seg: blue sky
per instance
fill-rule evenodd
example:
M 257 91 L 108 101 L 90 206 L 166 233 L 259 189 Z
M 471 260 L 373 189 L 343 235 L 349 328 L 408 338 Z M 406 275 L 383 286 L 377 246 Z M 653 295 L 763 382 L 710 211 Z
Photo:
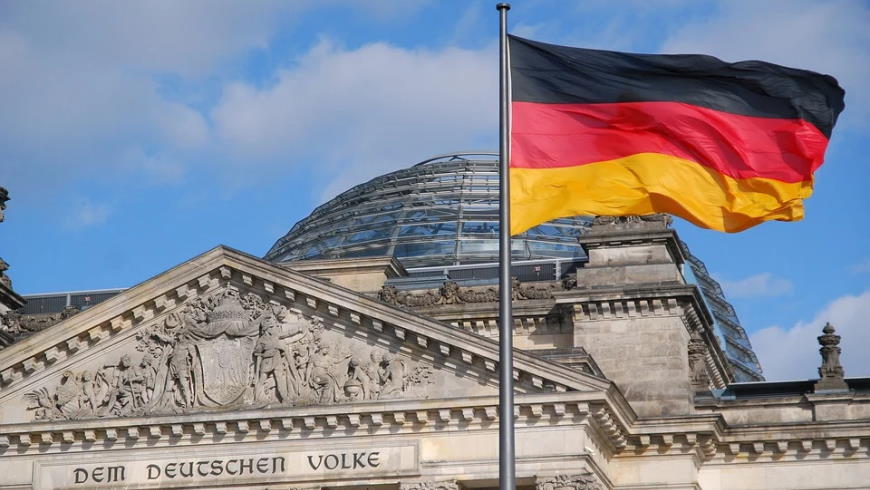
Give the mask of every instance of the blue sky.
M 18 292 L 27 293 L 132 286 L 220 243 L 260 256 L 311 208 L 355 183 L 448 151 L 497 147 L 497 13 L 491 1 L 155 1 L 134 3 L 109 1 L 49 2 L 0 1 L 0 181 L 11 193 L 6 222 L 0 225 L 0 250 Z M 870 375 L 870 294 L 870 241 L 867 230 L 870 135 L 870 3 L 833 1 L 522 1 L 513 2 L 509 26 L 513 33 L 552 43 L 641 52 L 701 52 L 729 60 L 760 59 L 833 74 L 847 90 L 847 107 L 835 132 L 802 223 L 768 223 L 740 234 L 727 235 L 677 223 L 677 231 L 721 282 L 749 332 L 769 379 L 813 377 L 817 359 L 815 337 L 827 319 L 842 333 L 847 375 Z

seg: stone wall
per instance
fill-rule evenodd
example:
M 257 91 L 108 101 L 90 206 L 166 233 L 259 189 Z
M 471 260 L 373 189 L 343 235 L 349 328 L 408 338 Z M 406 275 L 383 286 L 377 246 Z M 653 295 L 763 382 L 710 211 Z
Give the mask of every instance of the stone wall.
M 688 349 L 689 333 L 679 317 L 661 318 L 634 318 L 591 321 L 579 321 L 575 324 L 574 337 L 575 345 L 584 346 L 601 368 L 605 376 L 618 385 L 639 416 L 659 416 L 688 414 L 691 410 L 691 388 L 689 380 Z

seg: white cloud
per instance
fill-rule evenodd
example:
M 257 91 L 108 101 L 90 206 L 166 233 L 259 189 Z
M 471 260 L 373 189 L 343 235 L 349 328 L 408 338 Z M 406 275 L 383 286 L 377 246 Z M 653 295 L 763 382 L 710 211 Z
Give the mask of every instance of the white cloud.
M 497 130 L 497 57 L 493 46 L 480 50 L 449 48 L 437 51 L 405 49 L 382 43 L 369 44 L 353 50 L 342 49 L 329 41 L 322 41 L 303 57 L 294 68 L 280 71 L 273 86 L 261 88 L 245 83 L 234 83 L 226 88 L 222 99 L 212 115 L 219 137 L 236 160 L 249 163 L 274 161 L 305 168 L 312 153 L 327 164 L 318 170 L 324 175 L 335 174 L 324 195 L 328 197 L 366 179 L 450 149 L 466 149 L 483 135 L 495 135 Z
M 849 267 L 849 271 L 854 274 L 859 274 L 870 273 L 870 257 L 860 262 Z
M 847 377 L 870 376 L 870 363 L 866 354 L 870 348 L 870 331 L 867 321 L 870 316 L 870 290 L 856 296 L 848 295 L 839 298 L 830 303 L 809 322 L 800 322 L 789 328 L 774 326 L 763 329 L 751 335 L 751 342 L 762 366 L 765 377 L 769 380 L 784 380 L 818 378 L 817 369 L 821 362 L 817 339 L 825 323 L 830 322 L 842 338 L 841 344 L 842 352 L 841 359 Z
M 71 213 L 67 218 L 65 224 L 68 229 L 76 230 L 97 225 L 104 223 L 110 214 L 110 210 L 108 206 L 104 204 L 95 203 L 88 198 L 81 199 L 72 209 Z
M 664 52 L 697 52 L 711 54 L 727 60 L 758 59 L 835 75 L 846 90 L 846 110 L 843 115 L 843 125 L 854 125 L 866 130 L 870 124 L 870 93 L 865 88 L 870 74 L 870 6 L 865 2 L 843 2 L 807 0 L 719 1 L 717 12 L 701 21 L 693 22 L 676 31 L 664 45 Z
M 160 93 L 159 77 L 169 75 L 195 84 L 200 77 L 213 76 L 227 60 L 266 45 L 280 18 L 306 2 L 261 1 L 254 4 L 224 0 L 179 2 L 160 0 L 144 3 L 129 3 L 99 0 L 86 2 L 16 2 L 3 4 L 0 20 L 0 64 L 3 68 L 0 92 L 0 165 L 27 162 L 15 171 L 7 184 L 22 189 L 56 183 L 61 186 L 70 177 L 96 173 L 114 167 L 132 147 L 158 148 L 168 152 L 207 147 L 210 136 L 207 121 L 199 112 Z
M 785 279 L 773 276 L 771 273 L 766 272 L 750 276 L 743 279 L 731 281 L 724 280 L 720 282 L 728 297 L 735 298 L 749 298 L 767 296 L 778 296 L 786 294 L 792 291 L 793 286 L 791 282 Z
M 239 60 L 258 49 L 267 48 L 280 28 L 283 37 L 301 15 L 314 8 L 343 6 L 378 22 L 393 22 L 416 13 L 427 0 L 405 2 L 330 0 L 325 2 L 264 0 L 252 4 L 230 0 L 155 1 L 130 4 L 108 0 L 84 2 L 34 2 L 4 4 L 0 18 L 0 108 L 0 163 L 9 184 L 24 194 L 53 185 L 62 186 L 82 175 L 104 175 L 115 168 L 143 172 L 147 182 L 176 183 L 197 162 L 250 179 L 259 174 L 238 167 L 265 163 L 269 158 L 252 158 L 234 165 L 230 157 L 257 153 L 277 158 L 276 150 L 288 150 L 283 161 L 326 154 L 332 161 L 346 160 L 353 169 L 376 160 L 358 156 L 360 151 L 384 154 L 378 161 L 401 161 L 401 166 L 425 155 L 445 140 L 435 137 L 416 152 L 396 152 L 395 148 L 376 148 L 389 139 L 381 133 L 396 133 L 401 139 L 415 126 L 419 132 L 433 131 L 424 114 L 411 115 L 410 111 L 435 112 L 448 109 L 443 98 L 426 105 L 410 101 L 404 118 L 388 118 L 397 113 L 354 100 L 368 97 L 383 102 L 389 90 L 396 90 L 396 104 L 403 104 L 416 83 L 420 85 L 419 99 L 431 98 L 427 61 L 408 67 L 400 64 L 432 57 L 442 74 L 434 77 L 445 85 L 440 95 L 451 89 L 464 92 L 462 78 L 468 75 L 474 88 L 480 70 L 469 69 L 461 54 L 418 53 L 376 44 L 351 53 L 323 46 L 308 55 L 297 69 L 275 73 L 280 85 L 264 91 L 242 83 L 227 85 L 223 105 L 253 97 L 259 99 L 258 111 L 270 102 L 284 103 L 285 76 L 296 77 L 294 114 L 252 114 L 237 105 L 217 109 L 219 132 L 214 131 L 205 97 L 193 96 L 198 106 L 186 105 L 172 87 L 178 85 L 184 93 L 197 93 L 203 86 L 220 86 Z M 148 157 L 131 166 L 130 153 L 148 153 Z M 476 107 L 460 97 L 450 108 Z M 468 123 L 453 121 L 457 133 L 469 127 Z M 288 145 L 280 141 L 288 132 L 295 136 Z M 455 118 L 476 120 L 477 115 L 459 114 Z M 221 150 L 242 150 L 230 156 L 221 154 Z M 267 127 L 271 121 L 288 127 Z M 479 94 L 471 90 L 465 99 Z M 215 137 L 229 138 L 224 144 Z M 316 79 L 317 75 L 338 79 Z
M 253 47 L 265 47 L 277 23 L 290 12 L 305 8 L 311 2 L 304 0 L 291 1 L 265 0 L 254 2 L 240 2 L 233 0 L 192 0 L 181 2 L 170 0 L 154 0 L 147 2 L 117 2 L 113 0 L 69 1 L 34 1 L 6 4 L 0 26 L 25 35 L 28 42 L 42 53 L 51 56 L 53 62 L 59 59 L 88 61 L 79 68 L 86 70 L 94 66 L 112 65 L 121 68 L 180 74 L 184 76 L 198 76 L 206 73 L 223 60 L 243 53 Z

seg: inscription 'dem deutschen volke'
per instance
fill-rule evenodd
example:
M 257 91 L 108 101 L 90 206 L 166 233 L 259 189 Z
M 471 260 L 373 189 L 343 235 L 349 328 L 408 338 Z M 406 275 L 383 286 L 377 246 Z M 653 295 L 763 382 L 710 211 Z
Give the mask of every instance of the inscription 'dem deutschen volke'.
M 383 473 L 396 474 L 409 474 L 417 470 L 417 456 L 416 445 L 359 449 L 343 449 L 316 451 L 279 452 L 270 454 L 197 457 L 163 458 L 156 459 L 95 464 L 87 463 L 42 467 L 42 483 L 55 488 L 86 488 L 123 485 L 152 486 L 158 487 L 171 482 L 196 481 L 218 481 L 239 478 L 255 480 L 261 478 L 277 481 L 285 479 L 327 479 L 339 476 L 343 478 Z

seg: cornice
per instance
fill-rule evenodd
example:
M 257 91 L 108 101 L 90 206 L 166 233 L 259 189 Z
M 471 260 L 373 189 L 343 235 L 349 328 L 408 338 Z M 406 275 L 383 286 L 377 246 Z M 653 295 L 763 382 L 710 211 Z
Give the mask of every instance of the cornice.
M 237 411 L 194 413 L 183 415 L 31 423 L 0 426 L 0 456 L 6 455 L 145 447 L 173 446 L 181 444 L 209 444 L 332 437 L 414 434 L 461 430 L 490 430 L 498 427 L 498 396 L 485 396 L 460 399 L 419 400 L 396 400 L 384 402 L 361 402 L 337 405 Z M 608 394 L 571 392 L 522 395 L 516 397 L 514 423 L 520 426 L 589 424 L 606 436 L 605 445 L 613 452 L 624 446 L 626 432 L 621 417 L 613 411 L 613 403 Z
M 243 253 L 223 247 L 218 247 L 25 340 L 0 352 L 0 384 L 4 391 L 55 364 L 90 349 L 175 307 L 188 299 L 226 285 L 232 280 L 268 296 L 276 296 L 340 329 L 350 325 L 392 337 L 396 341 L 412 345 L 427 352 L 427 356 L 449 366 L 465 365 L 496 373 L 498 364 L 498 344 L 494 341 L 411 312 L 395 308 L 350 290 L 301 273 L 279 267 Z M 516 351 L 514 378 L 542 390 L 547 384 L 557 391 L 607 389 L 611 383 L 599 378 L 574 371 L 567 367 Z
M 26 300 L 13 290 L 5 285 L 4 283 L 0 282 L 0 303 L 8 305 L 12 310 L 22 307 L 26 302 Z
M 676 230 L 669 228 L 639 227 L 619 227 L 611 228 L 605 226 L 601 227 L 595 227 L 577 240 L 587 249 L 602 247 L 625 247 L 656 243 L 664 243 L 677 265 L 685 263 L 685 257 L 679 245 L 680 241 Z
M 386 277 L 391 278 L 407 276 L 407 272 L 402 264 L 392 256 L 384 256 L 380 257 L 365 257 L 349 259 L 311 259 L 289 262 L 277 263 L 281 267 L 301 272 L 307 272 L 313 275 L 320 273 L 328 274 L 338 272 L 350 272 L 362 270 L 383 272 Z

